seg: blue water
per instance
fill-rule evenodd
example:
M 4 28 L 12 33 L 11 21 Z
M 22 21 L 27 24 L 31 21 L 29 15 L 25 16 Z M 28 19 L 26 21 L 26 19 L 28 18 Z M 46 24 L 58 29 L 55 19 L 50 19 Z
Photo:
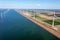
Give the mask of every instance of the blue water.
M 4 13 L 6 10 L 7 9 L 3 10 L 5 9 L 1 10 L 0 8 L 0 40 L 59 40 L 59 39 L 50 33 L 39 26 L 26 18 L 15 11 L 16 10 L 10 9 L 5 15 L 4 17 Z M 1 12 L 3 16 L 1 19 Z

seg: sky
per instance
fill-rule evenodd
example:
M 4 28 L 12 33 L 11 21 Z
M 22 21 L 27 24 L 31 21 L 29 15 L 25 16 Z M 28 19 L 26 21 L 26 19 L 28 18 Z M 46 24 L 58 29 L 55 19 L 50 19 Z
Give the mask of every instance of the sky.
M 60 0 L 0 0 L 0 8 L 11 8 L 24 9 L 60 9 Z

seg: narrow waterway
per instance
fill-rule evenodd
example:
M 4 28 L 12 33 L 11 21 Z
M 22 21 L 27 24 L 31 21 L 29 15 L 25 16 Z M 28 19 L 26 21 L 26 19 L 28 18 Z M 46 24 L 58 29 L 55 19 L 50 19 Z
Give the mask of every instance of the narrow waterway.
M 3 12 L 7 11 L 3 9 L 2 11 L 0 8 L 0 40 L 59 40 L 59 39 L 47 31 L 36 24 L 26 18 L 15 11 L 16 10 L 11 9 L 6 13 Z M 1 14 L 2 12 L 2 16 Z

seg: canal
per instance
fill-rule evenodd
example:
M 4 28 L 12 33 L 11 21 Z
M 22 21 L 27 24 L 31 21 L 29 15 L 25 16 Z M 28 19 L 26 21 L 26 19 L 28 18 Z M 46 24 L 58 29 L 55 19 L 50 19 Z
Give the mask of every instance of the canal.
M 6 13 L 3 12 L 7 11 L 3 9 L 2 11 L 0 8 L 0 40 L 59 40 L 59 39 L 47 31 L 36 24 L 26 18 L 18 13 L 13 9 L 11 9 Z M 1 16 L 1 14 L 2 14 L 2 15 Z

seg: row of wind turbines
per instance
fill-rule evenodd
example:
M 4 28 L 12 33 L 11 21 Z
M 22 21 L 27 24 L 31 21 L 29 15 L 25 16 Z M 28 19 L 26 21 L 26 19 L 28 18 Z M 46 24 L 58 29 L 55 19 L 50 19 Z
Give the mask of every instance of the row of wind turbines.
M 56 13 L 54 9 L 52 20 L 52 28 L 56 30 L 58 30 L 55 26 L 54 24 L 56 23 L 53 21 L 55 21 L 55 17 L 58 17 L 55 15 Z M 36 14 L 34 12 L 34 18 Z
M 10 9 L 5 9 L 7 10 L 3 12 L 4 9 L 2 9 L 0 13 L 1 20 L 3 20 L 3 19 L 6 15 L 9 10 Z

